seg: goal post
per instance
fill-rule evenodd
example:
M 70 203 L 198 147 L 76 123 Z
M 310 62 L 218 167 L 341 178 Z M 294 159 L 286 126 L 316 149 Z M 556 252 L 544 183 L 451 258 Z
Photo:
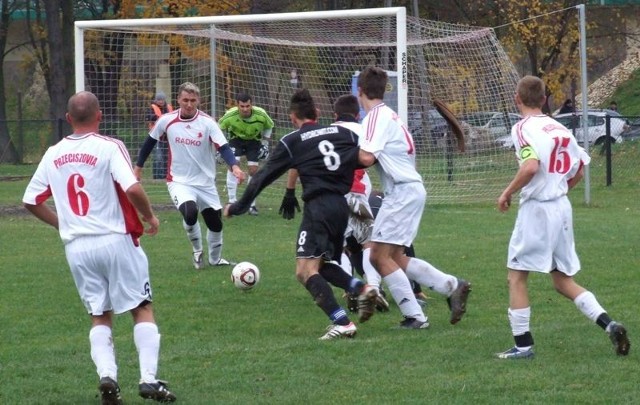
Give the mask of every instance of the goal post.
M 402 74 L 398 74 L 396 86 L 398 90 L 398 113 L 406 122 L 407 116 L 407 91 L 408 87 L 407 78 L 406 11 L 404 7 L 344 10 L 247 15 L 239 15 L 200 17 L 159 18 L 137 19 L 105 20 L 76 21 L 75 26 L 75 83 L 76 91 L 85 90 L 85 82 L 84 59 L 85 52 L 84 41 L 84 31 L 93 29 L 97 30 L 120 29 L 142 29 L 146 27 L 152 30 L 157 27 L 169 25 L 174 27 L 211 26 L 211 55 L 215 55 L 215 26 L 224 24 L 314 20 L 331 19 L 346 19 L 355 18 L 362 19 L 385 16 L 395 17 L 396 36 L 395 40 L 396 54 L 396 65 Z M 211 68 L 212 76 L 215 77 L 215 58 L 211 57 Z M 211 111 L 212 115 L 216 115 L 216 111 Z M 215 95 L 214 90 L 211 95 Z
M 320 109 L 320 124 L 333 122 L 332 103 L 340 95 L 357 92 L 357 74 L 367 66 L 375 65 L 387 70 L 390 79 L 384 99 L 407 124 L 416 144 L 418 170 L 424 178 L 431 203 L 491 202 L 513 174 L 516 164 L 512 151 L 495 142 L 498 135 L 506 135 L 509 115 L 516 112 L 513 97 L 518 75 L 492 29 L 439 22 L 407 16 L 405 7 L 250 15 L 148 19 L 81 21 L 75 22 L 76 90 L 90 90 L 98 96 L 103 112 L 103 133 L 121 138 L 135 157 L 147 134 L 145 115 L 156 91 L 163 91 L 174 105 L 177 87 L 185 81 L 193 82 L 201 88 L 201 109 L 218 120 L 234 104 L 236 92 L 245 91 L 252 96 L 254 104 L 265 109 L 275 123 L 273 139 L 277 139 L 294 129 L 289 120 L 289 100 L 296 88 L 308 88 Z M 491 113 L 502 128 L 484 127 L 484 122 L 466 122 L 465 127 L 468 153 L 457 153 L 447 129 L 433 107 L 434 98 L 443 101 L 458 115 Z M 282 195 L 283 179 L 261 193 L 270 208 L 277 209 Z M 224 167 L 219 167 L 217 181 L 221 199 L 226 200 Z M 377 176 L 373 175 L 374 187 L 378 187 Z

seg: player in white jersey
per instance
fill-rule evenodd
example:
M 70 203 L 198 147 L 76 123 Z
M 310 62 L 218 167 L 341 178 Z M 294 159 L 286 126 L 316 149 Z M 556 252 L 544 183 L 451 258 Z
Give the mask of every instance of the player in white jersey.
M 424 260 L 405 256 L 405 248 L 411 245 L 417 234 L 426 200 L 426 192 L 420 175 L 415 168 L 415 149 L 412 136 L 399 116 L 382 102 L 388 79 L 386 72 L 381 68 L 369 66 L 360 73 L 357 84 L 359 101 L 367 114 L 363 121 L 365 136 L 360 145 L 360 162 L 367 167 L 376 163 L 385 196 L 374 223 L 370 260 L 383 279 L 405 318 L 401 323 L 401 328 L 420 329 L 429 327 L 427 319 L 412 290 L 409 278 L 447 297 L 451 310 L 450 322 L 455 325 L 466 311 L 466 303 L 470 289 L 470 283 L 456 277 L 442 272 Z
M 380 292 L 380 284 L 381 278 L 369 260 L 371 232 L 373 225 L 373 214 L 369 204 L 369 198 L 372 188 L 370 179 L 365 169 L 357 169 L 354 173 L 354 179 L 349 193 L 345 196 L 350 209 L 349 221 L 345 233 L 345 246 L 340 265 L 349 275 L 353 275 L 353 267 L 351 263 L 351 256 L 356 252 L 350 252 L 346 241 L 354 241 L 362 257 L 358 271 L 363 272 L 368 285 Z M 357 97 L 351 94 L 346 94 L 337 98 L 333 106 L 333 111 L 335 122 L 331 124 L 344 127 L 357 134 L 360 142 L 364 135 L 362 125 L 358 122 L 360 109 Z M 381 311 L 388 311 L 389 305 L 383 295 L 378 294 L 376 301 L 376 308 Z M 346 294 L 349 311 L 357 311 L 357 296 L 353 294 Z
M 546 100 L 546 90 L 542 80 L 533 76 L 525 76 L 518 82 L 515 99 L 516 104 L 524 118 L 513 127 L 512 134 L 517 158 L 520 166 L 515 176 L 497 200 L 498 210 L 507 212 L 511 204 L 512 194 L 520 190 L 520 201 L 516 222 L 509 244 L 507 264 L 508 270 L 509 300 L 508 316 L 515 343 L 513 348 L 496 355 L 500 358 L 509 359 L 532 358 L 534 341 L 530 330 L 530 308 L 527 285 L 529 272 L 550 273 L 556 290 L 562 295 L 571 300 L 583 314 L 603 328 L 608 334 L 617 354 L 627 356 L 630 346 L 625 327 L 611 319 L 592 293 L 576 283 L 573 277 L 581 268 L 575 249 L 573 230 L 572 208 L 567 194 L 583 177 L 583 166 L 589 164 L 590 158 L 578 144 L 570 131 L 553 119 L 543 114 L 541 109 Z
M 134 171 L 140 179 L 144 163 L 160 138 L 166 136 L 169 147 L 170 163 L 167 176 L 167 184 L 172 201 L 183 217 L 183 226 L 192 245 L 192 259 L 195 269 L 203 268 L 203 247 L 201 229 L 198 219 L 198 212 L 201 213 L 207 227 L 206 237 L 208 245 L 208 263 L 213 266 L 227 265 L 231 263 L 221 256 L 223 241 L 222 207 L 215 182 L 216 172 L 216 163 L 215 154 L 217 149 L 240 183 L 244 180 L 244 175 L 224 135 L 213 118 L 198 109 L 200 101 L 200 90 L 194 83 L 186 82 L 179 87 L 177 100 L 180 108 L 170 113 L 162 115 L 156 122 L 140 151 Z
M 39 219 L 57 229 L 65 246 L 66 257 L 80 297 L 92 319 L 92 327 L 89 334 L 91 352 L 100 380 L 99 387 L 103 404 L 122 404 L 117 379 L 117 369 L 112 334 L 112 314 L 131 312 L 134 322 L 133 337 L 139 355 L 140 375 L 139 393 L 143 397 L 165 402 L 174 401 L 177 397 L 167 390 L 165 382 L 157 380 L 156 375 L 158 364 L 160 337 L 153 313 L 147 258 L 139 243 L 139 237 L 145 232 L 136 210 L 149 225 L 146 234 L 157 234 L 159 222 L 152 209 L 146 194 L 134 175 L 127 149 L 121 141 L 98 134 L 101 115 L 97 98 L 91 92 L 80 92 L 69 98 L 67 120 L 75 131 L 47 150 L 27 187 L 23 199 L 24 206 Z M 52 195 L 55 202 L 55 212 L 44 202 Z

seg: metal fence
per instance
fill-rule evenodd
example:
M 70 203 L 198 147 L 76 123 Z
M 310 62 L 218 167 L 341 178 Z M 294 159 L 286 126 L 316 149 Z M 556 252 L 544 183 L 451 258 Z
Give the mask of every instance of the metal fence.
M 53 120 L 23 120 L 0 120 L 0 158 L 0 163 L 12 163 L 7 158 L 11 147 L 17 156 L 16 164 L 29 164 L 38 163 L 49 146 L 54 144 L 67 135 L 70 130 L 69 125 L 63 119 Z M 136 123 L 113 121 L 103 121 L 100 126 L 101 134 L 113 136 L 123 141 L 133 156 L 137 153 L 141 144 L 148 132 L 145 122 Z
M 589 111 L 588 123 L 589 151 L 593 159 L 596 176 L 592 180 L 592 184 L 611 185 L 618 181 L 627 181 L 640 184 L 640 116 L 621 116 L 617 113 Z M 0 131 L 6 131 L 18 156 L 17 164 L 35 164 L 39 162 L 47 148 L 66 135 L 66 123 L 62 120 L 8 120 L 0 122 Z M 105 135 L 119 134 L 118 138 L 124 142 L 133 158 L 137 155 L 140 145 L 148 133 L 142 122 L 135 128 L 126 132 L 118 131 L 119 123 L 102 122 L 101 130 Z M 579 114 L 570 115 L 570 118 L 558 118 L 564 125 L 573 130 L 577 140 L 583 144 L 584 140 Z M 9 146 L 4 141 L 0 146 L 0 163 L 7 163 L 5 158 Z
M 607 142 L 605 142 L 602 152 L 605 156 L 606 171 L 605 184 L 611 186 L 616 178 L 623 179 L 636 185 L 640 184 L 638 180 L 640 179 L 640 117 L 636 116 L 620 116 L 625 122 L 624 128 L 620 135 L 619 141 L 610 134 L 615 133 L 616 127 L 613 116 L 607 116 L 606 120 Z M 616 144 L 611 142 L 616 139 Z
M 54 144 L 64 136 L 64 130 L 65 122 L 61 119 L 57 120 L 0 120 L 0 163 L 7 163 L 11 147 L 17 156 L 16 163 L 20 164 L 29 163 L 37 163 L 49 146 Z
M 554 117 L 568 128 L 572 130 L 579 143 L 588 149 L 593 161 L 592 168 L 598 173 L 604 174 L 594 179 L 597 185 L 603 182 L 607 186 L 611 186 L 617 178 L 636 183 L 640 174 L 639 170 L 640 164 L 640 117 L 634 116 L 623 116 L 612 110 L 588 110 L 587 115 L 587 136 L 583 132 L 583 123 L 581 119 L 582 112 L 571 114 L 564 114 Z

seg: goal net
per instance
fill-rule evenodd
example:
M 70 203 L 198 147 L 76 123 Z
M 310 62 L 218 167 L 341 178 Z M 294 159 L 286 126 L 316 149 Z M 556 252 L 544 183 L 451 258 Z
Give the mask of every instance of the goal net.
M 155 93 L 162 90 L 175 107 L 176 89 L 187 80 L 200 86 L 202 99 L 200 108 L 218 120 L 235 102 L 235 94 L 242 89 L 252 95 L 254 104 L 265 109 L 275 122 L 273 138 L 277 139 L 293 130 L 288 113 L 289 98 L 296 88 L 307 87 L 320 107 L 321 123 L 332 123 L 332 103 L 340 95 L 354 92 L 358 72 L 368 65 L 376 65 L 388 70 L 390 79 L 385 100 L 407 123 L 416 144 L 418 170 L 423 176 L 430 203 L 492 202 L 513 174 L 516 164 L 508 139 L 515 111 L 513 100 L 518 74 L 491 29 L 451 24 L 407 17 L 404 8 L 234 16 L 96 21 L 76 21 L 76 89 L 93 91 L 100 100 L 103 113 L 102 133 L 123 139 L 134 160 L 148 132 L 145 120 Z M 466 134 L 467 152 L 457 152 L 446 125 L 433 107 L 434 98 L 443 101 L 462 119 Z M 284 177 L 264 191 L 265 204 L 276 210 L 284 189 Z M 217 182 L 222 201 L 226 201 L 225 167 L 218 167 Z M 156 201 L 169 200 L 165 190 L 158 188 Z M 374 187 L 378 185 L 377 175 L 372 172 Z M 150 160 L 144 176 L 150 176 Z

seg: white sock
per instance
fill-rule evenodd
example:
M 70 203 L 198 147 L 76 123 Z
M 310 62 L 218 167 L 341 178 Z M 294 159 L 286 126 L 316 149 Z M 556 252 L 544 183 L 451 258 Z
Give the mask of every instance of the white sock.
M 139 358 L 140 371 L 141 381 L 148 383 L 154 383 L 157 381 L 156 377 L 158 365 L 160 342 L 160 335 L 156 324 L 149 322 L 142 322 L 135 325 L 133 331 L 134 342 L 138 352 Z
M 350 276 L 353 276 L 353 269 L 351 265 L 351 263 L 348 256 L 343 252 L 341 256 L 341 259 L 339 264 L 343 271 Z
M 227 187 L 228 199 L 230 203 L 236 202 L 237 198 L 237 189 L 238 185 L 237 180 L 233 173 L 227 170 L 227 174 L 226 185 Z
M 207 238 L 209 253 L 209 262 L 212 264 L 216 264 L 221 257 L 221 253 L 223 241 L 223 231 L 217 232 L 213 232 L 207 229 Z
M 595 322 L 602 313 L 606 312 L 602 306 L 598 302 L 594 295 L 589 291 L 585 291 L 577 296 L 574 300 L 574 302 L 578 309 L 586 316 L 594 322 Z
M 530 331 L 530 321 L 531 311 L 530 307 L 519 309 L 508 309 L 508 316 L 513 336 L 518 336 Z
M 201 233 L 201 229 L 200 225 L 198 221 L 192 226 L 188 226 L 183 219 L 183 227 L 187 233 L 187 235 L 192 245 L 194 252 L 203 251 Z
M 417 319 L 418 321 L 425 322 L 427 319 L 421 307 L 418 303 L 412 290 L 409 280 L 404 272 L 399 267 L 397 270 L 383 278 L 392 296 L 400 309 L 403 316 Z
M 363 255 L 362 262 L 363 269 L 367 283 L 371 286 L 379 290 L 382 278 L 375 268 L 373 266 L 370 261 L 370 255 L 371 249 L 367 248 L 363 250 L 362 255 Z
M 104 325 L 98 325 L 91 328 L 89 335 L 92 361 L 93 360 L 96 367 L 99 378 L 109 377 L 116 381 L 117 381 L 117 368 L 111 328 Z
M 419 284 L 446 296 L 450 296 L 457 287 L 459 285 L 456 277 L 442 272 L 427 262 L 417 258 L 410 258 L 406 270 L 408 278 L 418 283 Z

